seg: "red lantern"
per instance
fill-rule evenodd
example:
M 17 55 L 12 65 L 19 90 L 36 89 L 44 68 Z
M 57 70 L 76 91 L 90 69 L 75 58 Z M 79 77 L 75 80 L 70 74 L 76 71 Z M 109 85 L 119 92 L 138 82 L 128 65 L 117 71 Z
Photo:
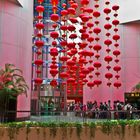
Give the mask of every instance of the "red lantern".
M 57 81 L 53 79 L 50 83 L 50 84 L 52 87 L 56 87 L 57 85 Z
M 73 31 L 76 29 L 75 26 L 71 25 L 70 24 L 67 28 L 68 30 L 72 32 Z
M 53 69 L 57 69 L 59 67 L 57 65 L 53 64 L 49 66 L 51 67 L 49 68 Z
M 91 28 L 95 25 L 93 23 L 89 22 L 88 21 L 87 25 L 90 29 Z
M 88 39 L 87 37 L 87 41 L 91 43 L 92 41 L 93 43 L 94 39 L 93 37 L 89 37 Z
M 88 38 L 90 36 L 86 33 L 82 33 L 81 35 L 81 39 L 84 40 Z
M 59 58 L 61 59 L 60 60 L 65 62 L 66 61 L 69 59 L 67 56 L 63 56 Z
M 96 53 L 95 58 L 99 59 L 100 55 L 98 53 L 97 55 Z
M 119 62 L 119 59 L 117 59 L 113 60 L 117 63 Z
M 88 73 L 89 75 L 89 70 L 85 68 L 81 71 L 81 72 L 87 75 Z
M 107 52 L 109 53 L 111 50 L 112 49 L 107 48 L 106 51 Z
M 35 78 L 34 80 L 35 84 L 40 85 L 42 84 L 43 80 L 44 79 L 39 78 Z
M 63 78 L 67 78 L 68 77 L 68 73 L 66 72 L 62 72 L 61 74 L 60 72 L 60 77 Z
M 116 28 L 113 29 L 115 30 L 113 31 L 118 32 L 118 29 Z
M 94 84 L 98 86 L 97 87 L 103 82 L 100 80 L 94 80 Z
M 110 67 L 109 65 L 105 67 L 109 70 L 111 69 L 111 66 Z
M 69 20 L 73 23 L 75 24 L 79 22 L 78 21 L 76 18 L 70 17 Z
M 120 37 L 119 35 L 113 35 L 113 40 L 117 41 L 121 38 Z
M 95 40 L 98 41 L 101 39 L 98 37 L 96 37 Z
M 95 75 L 98 77 L 100 74 L 100 72 L 95 72 Z
M 119 8 L 119 6 L 117 5 L 115 5 L 111 8 L 115 11 L 117 11 Z
M 87 47 L 86 46 L 89 44 L 85 42 L 81 42 L 83 43 L 78 43 L 79 47 L 79 49 L 83 49 Z
M 99 8 L 99 4 L 95 4 L 94 6 L 95 8 Z
M 54 6 L 56 6 L 58 4 L 58 0 L 51 0 L 51 4 Z
M 57 22 L 59 19 L 59 15 L 57 14 L 51 14 L 50 19 L 55 22 Z
M 94 82 L 89 82 L 88 81 L 87 86 L 91 88 L 94 87 Z
M 80 79 L 82 79 L 86 78 L 86 75 L 82 73 L 80 73 L 79 76 Z
M 72 8 L 77 9 L 78 5 L 77 3 L 72 3 L 71 6 Z
M 41 59 L 37 59 L 39 60 L 35 60 L 34 63 L 36 65 L 42 65 L 43 64 L 43 60 Z
M 119 15 L 116 13 L 115 12 L 114 17 L 117 17 Z
M 61 13 L 62 16 L 67 16 L 68 15 L 68 11 L 66 10 L 62 10 Z
M 108 5 L 111 3 L 108 1 L 106 1 L 105 4 Z
M 98 25 L 99 23 L 98 19 L 97 21 L 96 19 L 95 24 Z
M 67 43 L 67 47 L 70 49 L 75 48 L 76 44 L 77 43 L 71 42 L 69 43 Z
M 35 42 L 35 45 L 39 48 L 44 46 L 44 41 L 38 40 Z
M 112 41 L 109 39 L 108 39 L 104 41 L 104 44 L 108 46 L 112 44 Z
M 42 23 L 38 23 L 34 26 L 36 26 L 36 28 L 40 30 L 44 28 L 44 24 Z
M 108 36 L 112 35 L 110 33 L 106 33 L 106 36 L 110 37 Z
M 83 22 L 87 22 L 89 20 L 89 16 L 82 16 L 81 19 Z
M 71 39 L 76 39 L 77 38 L 77 34 L 73 33 L 75 34 L 72 34 L 68 37 Z
M 110 20 L 110 17 L 108 17 L 104 18 L 108 21 Z
M 93 77 L 93 75 L 89 75 L 89 78 L 92 79 Z
M 97 69 L 101 67 L 101 63 L 100 62 L 96 62 L 92 65 L 95 65 L 93 66 L 97 68 Z
M 116 43 L 113 45 L 117 48 L 119 45 L 120 44 Z
M 58 51 L 57 48 L 51 48 L 50 51 L 50 55 L 54 57 L 58 55 Z
M 90 66 L 88 68 L 89 72 L 90 72 L 94 71 L 94 67 Z
M 89 63 L 92 63 L 93 61 L 94 60 L 89 60 Z
M 110 24 L 106 24 L 105 23 L 104 28 L 108 30 L 111 29 L 112 25 Z
M 113 76 L 111 73 L 106 73 L 105 76 L 109 81 Z
M 71 60 L 68 60 L 67 63 L 68 66 L 72 66 L 75 65 L 75 61 Z
M 101 45 L 97 44 L 93 46 L 93 49 L 97 51 L 97 53 L 100 49 L 101 51 Z
M 96 11 L 94 13 L 93 11 L 93 16 L 97 18 L 100 17 L 100 12 Z
M 67 41 L 63 40 L 65 41 L 61 41 L 60 44 L 63 48 L 64 47 L 67 45 Z
M 83 79 L 83 82 L 86 83 L 89 81 L 87 79 Z
M 101 31 L 101 29 L 96 27 L 97 28 L 94 28 L 93 32 L 97 34 L 99 34 Z
M 59 36 L 58 32 L 53 31 L 53 32 L 50 33 L 50 36 L 54 39 L 58 38 Z
M 112 11 L 110 10 L 112 9 L 106 8 L 104 9 L 104 13 L 108 14 Z
M 37 36 L 39 38 L 40 38 L 44 35 L 41 33 L 37 33 L 36 37 Z
M 85 13 L 86 12 L 90 14 L 93 13 L 93 9 L 92 8 L 89 8 L 85 9 Z
M 37 75 L 38 74 L 41 74 L 41 70 L 36 70 Z
M 110 87 L 112 83 L 110 82 L 108 82 L 107 85 L 108 86 Z
M 117 57 L 119 54 L 120 56 L 120 51 L 119 50 L 115 50 L 114 52 L 113 50 L 113 54 Z
M 115 75 L 115 78 L 118 79 L 121 77 L 119 75 Z
M 52 46 L 55 46 L 53 47 L 57 46 L 57 42 L 56 41 L 52 41 Z
M 80 90 L 79 89 L 78 94 L 82 95 L 84 93 L 82 92 L 84 91 Z
M 70 7 L 69 9 L 68 7 L 68 14 L 73 15 L 77 14 L 76 13 L 75 9 Z
M 50 73 L 54 78 L 58 73 L 58 70 L 56 69 L 52 69 L 51 68 Z
M 44 2 L 44 0 L 36 0 L 39 2 L 37 3 L 41 3 L 40 4 Z
M 65 8 L 66 6 L 65 2 L 64 4 L 63 2 L 62 7 Z
M 89 4 L 89 0 L 81 0 L 81 4 L 84 5 L 88 5 Z
M 112 21 L 112 24 L 116 26 L 119 24 L 119 21 L 115 19 L 115 20 Z
M 109 63 L 110 62 L 112 61 L 112 57 L 110 56 L 106 56 L 104 59 L 105 61 Z
M 39 15 L 35 18 L 37 18 L 39 20 L 43 19 L 43 16 Z
M 60 29 L 64 31 L 68 30 L 67 29 L 67 26 L 63 25 L 59 27 L 61 28 Z
M 121 68 L 120 66 L 116 66 L 112 69 L 114 69 L 114 71 L 118 72 L 122 69 Z
M 74 78 L 68 78 L 67 81 L 68 83 L 72 83 L 76 81 L 75 80 Z
M 43 7 L 45 6 L 39 5 L 36 7 L 36 11 L 41 13 L 44 12 L 45 8 Z
M 114 85 L 115 87 L 119 88 L 121 85 L 121 83 L 119 82 L 115 82 Z

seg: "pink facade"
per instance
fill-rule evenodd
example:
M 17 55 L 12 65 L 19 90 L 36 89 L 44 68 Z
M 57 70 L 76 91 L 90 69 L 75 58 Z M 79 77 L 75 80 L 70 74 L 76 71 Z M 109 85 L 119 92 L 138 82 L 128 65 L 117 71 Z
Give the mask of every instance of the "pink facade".
M 31 66 L 32 56 L 31 58 L 32 50 L 32 39 L 33 13 L 33 1 L 31 0 L 26 0 L 25 2 L 25 6 L 21 7 L 21 6 L 7 0 L 0 0 L 0 66 L 2 67 L 6 63 L 11 63 L 15 64 L 18 68 L 22 69 L 26 80 L 30 88 L 31 82 Z M 30 95 L 31 91 L 29 90 L 27 99 L 23 94 L 23 96 L 19 96 L 18 101 L 18 110 L 30 110 Z M 18 117 L 23 116 L 23 117 L 28 115 L 26 114 L 18 114 Z
M 102 44 L 102 48 L 100 62 L 102 63 L 102 67 L 100 70 L 101 75 L 100 79 L 102 80 L 102 84 L 100 87 L 96 87 L 92 89 L 92 90 L 87 87 L 84 88 L 84 102 L 97 100 L 98 102 L 112 100 L 110 101 L 119 100 L 124 101 L 124 93 L 127 92 L 131 92 L 132 87 L 137 84 L 140 80 L 140 50 L 139 46 L 140 42 L 140 25 L 139 23 L 131 22 L 132 23 L 124 24 L 120 25 L 119 29 L 119 33 L 121 37 L 120 43 L 120 47 L 121 55 L 119 58 L 120 60 L 119 65 L 120 65 L 122 69 L 120 73 L 121 78 L 120 79 L 119 81 L 121 81 L 122 85 L 119 89 L 116 89 L 113 85 L 110 87 L 109 88 L 106 84 L 106 80 L 105 76 L 104 76 L 107 71 L 108 70 L 104 67 L 107 65 L 105 61 L 104 60 L 104 56 L 108 55 L 107 54 L 105 51 L 105 46 L 101 43 Z M 102 42 L 105 38 L 105 34 L 103 30 L 100 37 Z M 102 23 L 103 24 L 105 24 L 105 21 L 103 15 L 102 17 L 102 22 L 100 25 L 102 29 L 103 27 Z M 112 68 L 115 65 L 114 62 L 112 62 L 110 64 Z M 114 77 L 111 81 L 113 83 L 112 84 L 116 81 Z M 91 0 L 90 5 L 93 6 L 93 1 L 92 2 Z M 111 70 L 112 74 L 116 75 L 115 74 L 113 70 Z M 114 47 L 110 49 L 114 50 L 115 47 L 111 46 Z M 102 5 L 103 5 L 103 3 L 99 3 Z M 112 30 L 111 33 L 112 34 L 113 34 Z

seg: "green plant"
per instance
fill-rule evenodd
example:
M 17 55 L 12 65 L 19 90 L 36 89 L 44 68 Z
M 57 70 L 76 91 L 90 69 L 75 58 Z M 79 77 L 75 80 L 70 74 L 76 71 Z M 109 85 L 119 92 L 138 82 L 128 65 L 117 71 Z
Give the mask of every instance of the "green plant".
M 82 131 L 82 124 L 78 122 L 75 123 L 75 124 L 77 135 L 80 139 L 80 135 Z
M 0 70 L 0 95 L 7 94 L 8 94 L 8 96 L 12 98 L 19 95 L 20 94 L 25 94 L 27 97 L 27 93 L 28 87 L 24 78 L 22 74 L 22 71 L 21 70 L 16 68 L 15 65 L 11 64 L 5 64 L 5 68 L 3 69 L 2 67 Z
M 96 123 L 95 122 L 91 122 L 89 125 L 90 129 L 90 135 L 91 137 L 95 137 L 95 135 Z

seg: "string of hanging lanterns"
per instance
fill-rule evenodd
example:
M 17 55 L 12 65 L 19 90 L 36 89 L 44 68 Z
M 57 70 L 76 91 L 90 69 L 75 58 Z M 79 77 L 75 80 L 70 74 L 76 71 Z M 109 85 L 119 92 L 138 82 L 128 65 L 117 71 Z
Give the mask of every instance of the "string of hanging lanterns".
M 113 59 L 111 55 L 112 51 L 111 47 L 112 43 L 112 40 L 109 38 L 111 38 L 111 34 L 110 32 L 112 28 L 112 25 L 110 23 L 110 17 L 109 17 L 112 12 L 110 8 L 110 3 L 109 1 L 105 1 L 105 7 L 103 11 L 105 15 L 106 24 L 105 22 L 104 27 L 104 28 L 106 32 L 105 33 L 106 38 L 105 39 L 104 43 L 106 46 L 107 57 L 106 55 L 104 58 L 105 62 L 106 60 L 107 66 L 106 65 L 107 72 L 105 73 L 105 77 L 108 81 L 107 82 L 107 86 L 108 86 L 110 87 L 112 83 L 111 80 L 113 78 L 113 74 L 111 72 L 111 66 L 110 62 L 111 63 Z
M 97 87 L 102 84 L 102 82 L 99 77 L 100 77 L 100 69 L 102 65 L 99 59 L 100 57 L 100 51 L 102 48 L 102 47 L 99 42 L 100 40 L 100 34 L 102 31 L 100 27 L 100 18 L 101 14 L 99 8 L 99 0 L 94 0 L 94 6 L 95 10 L 93 12 L 93 16 L 94 26 L 93 31 L 95 38 L 95 43 L 93 47 L 93 48 L 95 52 L 95 56 L 94 54 L 95 60 L 93 63 L 93 65 L 95 69 L 95 73 L 94 73 L 96 77 L 93 82 L 94 82 L 94 83 Z
M 34 81 L 36 85 L 41 85 L 43 81 L 42 76 L 42 67 L 44 62 L 42 56 L 42 52 L 44 44 L 44 41 L 42 39 L 44 27 L 43 18 L 43 13 L 45 9 L 43 5 L 42 6 L 43 0 L 38 0 L 38 5 L 36 6 L 36 10 L 38 14 L 37 19 L 37 24 L 36 22 L 35 26 L 37 30 L 36 37 L 38 38 L 35 40 L 36 52 L 34 63 L 36 67 L 35 66 L 36 71 L 36 75 Z
M 118 5 L 114 5 L 113 4 L 112 9 L 114 12 L 113 17 L 114 15 L 114 20 L 112 22 L 114 29 L 114 34 L 112 38 L 113 39 L 115 43 L 114 44 L 114 48 L 115 48 L 113 52 L 114 57 L 115 55 L 115 61 L 114 59 L 115 65 L 113 69 L 116 73 L 115 78 L 115 79 L 118 81 L 114 82 L 114 86 L 117 88 L 119 88 L 121 86 L 121 82 L 119 82 L 120 75 L 119 72 L 121 69 L 121 68 L 118 63 L 119 63 L 119 58 L 118 58 L 121 53 L 119 50 L 119 42 L 118 44 L 120 37 L 118 33 L 119 30 L 118 29 L 119 20 L 117 19 L 118 15 L 117 11 L 119 10 L 119 6 Z

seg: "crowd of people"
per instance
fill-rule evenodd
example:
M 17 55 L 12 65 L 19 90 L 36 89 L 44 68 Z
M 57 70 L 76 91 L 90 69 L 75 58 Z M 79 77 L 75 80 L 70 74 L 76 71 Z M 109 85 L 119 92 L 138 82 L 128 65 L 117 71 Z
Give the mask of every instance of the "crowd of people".
M 103 102 L 97 103 L 97 101 L 92 102 L 90 101 L 85 104 L 80 103 L 82 102 L 78 102 L 76 103 L 72 102 L 67 105 L 67 110 L 70 111 L 74 111 L 76 116 L 91 117 L 89 118 L 104 119 L 122 119 L 139 118 L 139 112 L 137 110 L 139 109 L 137 105 L 138 104 L 135 104 L 125 103 L 117 100 L 112 103 L 111 102 L 109 99 L 107 102 Z

